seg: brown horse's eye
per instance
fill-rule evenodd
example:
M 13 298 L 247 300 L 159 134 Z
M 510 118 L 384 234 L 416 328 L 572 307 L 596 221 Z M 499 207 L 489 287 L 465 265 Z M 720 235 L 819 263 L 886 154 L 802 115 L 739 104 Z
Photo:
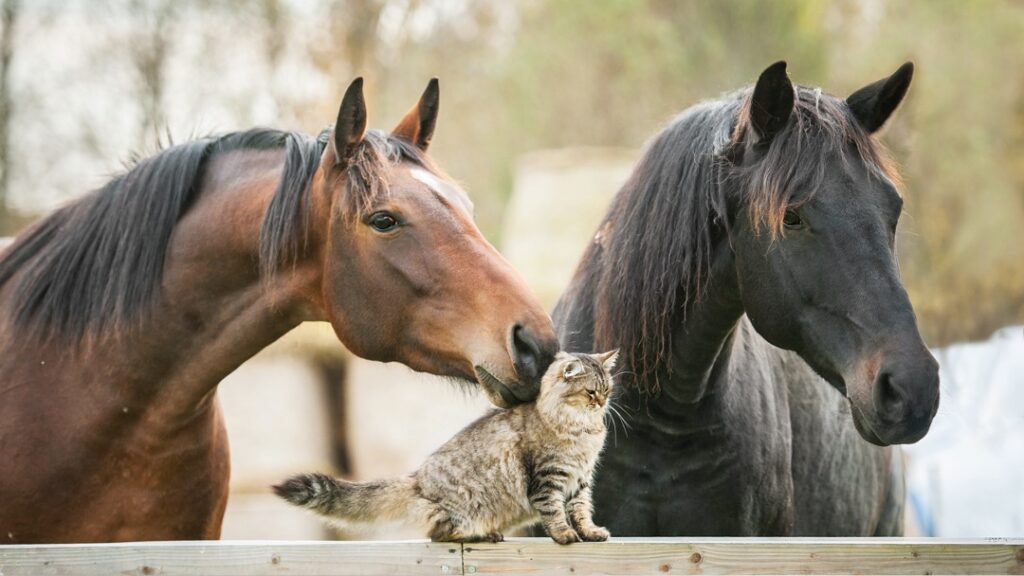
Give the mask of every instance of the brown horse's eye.
M 393 230 L 398 224 L 398 220 L 390 214 L 386 212 L 378 212 L 371 216 L 369 223 L 371 227 L 380 232 L 385 232 Z
M 785 211 L 783 220 L 783 224 L 788 228 L 793 229 L 799 228 L 804 224 L 799 214 L 794 210 L 790 209 Z

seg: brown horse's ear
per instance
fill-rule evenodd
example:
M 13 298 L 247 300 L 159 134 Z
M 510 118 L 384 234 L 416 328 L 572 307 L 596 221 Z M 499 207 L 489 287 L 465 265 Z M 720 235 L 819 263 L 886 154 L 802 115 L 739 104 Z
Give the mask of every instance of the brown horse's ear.
M 392 131 L 392 135 L 403 139 L 415 145 L 425 152 L 429 146 L 434 130 L 439 107 L 439 84 L 437 78 L 432 78 L 428 84 L 418 103 L 409 111 Z
M 785 127 L 793 111 L 795 95 L 794 88 L 786 72 L 787 65 L 785 61 L 779 61 L 765 69 L 760 76 L 756 84 L 750 101 L 749 118 L 751 127 L 754 133 L 751 139 L 753 143 L 770 141 L 775 135 Z
M 363 92 L 363 79 L 359 76 L 350 84 L 343 98 L 333 132 L 331 140 L 334 146 L 335 165 L 346 166 L 351 159 L 357 147 L 362 141 L 366 130 L 367 118 L 366 107 Z
M 912 79 L 914 70 L 913 62 L 906 62 L 894 73 L 888 77 L 873 83 L 858 90 L 848 97 L 846 101 L 851 111 L 860 124 L 870 133 L 878 131 L 886 122 L 905 97 Z

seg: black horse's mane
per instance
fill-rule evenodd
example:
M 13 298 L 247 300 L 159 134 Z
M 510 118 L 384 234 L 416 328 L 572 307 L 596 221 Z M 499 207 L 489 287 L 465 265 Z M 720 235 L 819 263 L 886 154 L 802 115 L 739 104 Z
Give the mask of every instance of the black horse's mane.
M 0 256 L 0 289 L 17 276 L 11 299 L 12 320 L 23 334 L 80 338 L 89 330 L 101 331 L 139 316 L 153 300 L 161 283 L 167 251 L 175 225 L 198 195 L 205 168 L 212 157 L 232 151 L 283 149 L 285 158 L 281 179 L 264 217 L 259 238 L 259 271 L 266 278 L 299 259 L 307 241 L 311 181 L 320 164 L 328 133 L 326 129 L 319 139 L 295 132 L 259 128 L 203 138 L 172 146 L 139 161 L 99 189 L 67 205 L 33 225 Z M 369 131 L 347 166 L 346 212 L 355 216 L 362 212 L 375 197 L 386 192 L 388 164 L 406 160 L 432 169 L 429 161 L 417 147 L 400 139 L 375 131 Z
M 781 234 L 783 216 L 787 207 L 806 201 L 825 177 L 830 160 L 852 146 L 871 170 L 897 183 L 898 178 L 884 150 L 860 126 L 843 101 L 814 89 L 796 86 L 795 108 L 788 125 L 764 148 L 762 161 L 743 169 L 732 162 L 749 127 L 750 88 L 686 109 L 648 143 L 642 158 L 614 200 L 578 271 L 593 297 L 595 349 L 620 348 L 637 383 L 646 382 L 656 387 L 659 371 L 672 369 L 672 334 L 690 306 L 700 300 L 708 278 L 712 247 L 727 235 L 731 207 L 745 206 L 753 228 Z

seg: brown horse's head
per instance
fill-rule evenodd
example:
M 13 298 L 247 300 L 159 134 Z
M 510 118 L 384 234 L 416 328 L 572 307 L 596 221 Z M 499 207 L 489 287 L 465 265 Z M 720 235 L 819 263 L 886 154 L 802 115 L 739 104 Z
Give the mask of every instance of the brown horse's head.
M 390 134 L 366 130 L 366 111 L 360 78 L 349 86 L 323 154 L 313 189 L 326 214 L 322 293 L 325 312 L 340 339 L 358 356 L 381 361 L 398 361 L 420 371 L 480 382 L 495 405 L 506 406 L 536 398 L 541 377 L 558 349 L 550 318 L 517 273 L 485 238 L 473 222 L 473 205 L 464 191 L 425 156 L 436 122 L 439 98 L 437 80 L 432 80 L 421 98 Z

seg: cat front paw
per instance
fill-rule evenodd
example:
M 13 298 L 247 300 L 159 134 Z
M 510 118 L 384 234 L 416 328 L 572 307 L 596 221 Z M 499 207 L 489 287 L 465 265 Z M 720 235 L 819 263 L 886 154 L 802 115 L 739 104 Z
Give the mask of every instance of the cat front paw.
M 551 538 L 556 542 L 562 545 L 566 545 L 580 541 L 580 537 L 575 530 L 568 528 L 550 532 Z
M 603 527 L 594 526 L 584 530 L 580 530 L 579 535 L 582 540 L 588 542 L 600 542 L 608 540 L 610 533 L 607 529 Z

